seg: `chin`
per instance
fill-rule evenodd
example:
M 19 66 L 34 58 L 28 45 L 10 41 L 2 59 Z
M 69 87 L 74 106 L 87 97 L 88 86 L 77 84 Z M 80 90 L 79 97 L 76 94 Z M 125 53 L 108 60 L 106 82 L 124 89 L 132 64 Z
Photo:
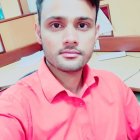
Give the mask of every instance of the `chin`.
M 64 72 L 75 72 L 80 71 L 83 67 L 83 65 L 75 65 L 77 66 L 71 65 L 64 65 L 66 66 L 62 65 L 64 66 L 59 66 L 58 69 Z

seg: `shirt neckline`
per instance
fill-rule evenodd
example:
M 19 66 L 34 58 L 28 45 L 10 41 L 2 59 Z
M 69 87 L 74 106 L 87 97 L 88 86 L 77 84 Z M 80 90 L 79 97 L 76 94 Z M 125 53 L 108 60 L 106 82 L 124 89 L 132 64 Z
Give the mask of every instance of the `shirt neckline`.
M 45 61 L 44 57 L 41 62 L 41 64 L 38 70 L 38 74 L 44 94 L 48 101 L 51 103 L 53 100 L 57 95 L 65 92 L 70 96 L 70 93 L 66 92 L 69 91 L 65 89 L 60 83 L 53 75 L 49 69 L 48 68 L 45 62 Z M 82 90 L 84 94 L 84 92 L 87 88 L 93 84 L 97 84 L 98 82 L 98 77 L 97 73 L 90 69 L 88 65 L 85 65 L 83 69 L 83 88 Z M 75 94 L 74 96 L 76 97 Z M 83 96 L 82 94 L 81 96 Z

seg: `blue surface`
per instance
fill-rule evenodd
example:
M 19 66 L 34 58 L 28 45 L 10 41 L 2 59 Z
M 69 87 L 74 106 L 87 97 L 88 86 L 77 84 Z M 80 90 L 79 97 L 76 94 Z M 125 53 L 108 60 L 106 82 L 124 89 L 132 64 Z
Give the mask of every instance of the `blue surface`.
M 2 8 L 0 8 L 0 20 L 4 19 L 4 16 Z

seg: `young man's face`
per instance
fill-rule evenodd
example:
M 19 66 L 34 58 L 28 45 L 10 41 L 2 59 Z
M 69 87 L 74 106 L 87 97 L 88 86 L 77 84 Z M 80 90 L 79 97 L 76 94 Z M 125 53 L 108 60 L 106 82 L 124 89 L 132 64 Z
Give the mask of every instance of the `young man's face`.
M 92 54 L 95 42 L 97 38 L 97 33 L 98 28 L 95 23 L 96 11 L 95 7 L 93 7 L 84 0 L 44 0 L 43 5 L 41 16 L 41 23 L 40 28 L 37 28 L 37 31 L 40 37 L 40 41 L 43 47 L 45 53 L 46 61 L 48 65 L 48 66 L 56 68 L 62 71 L 64 71 L 71 72 L 80 70 L 87 63 L 90 58 Z

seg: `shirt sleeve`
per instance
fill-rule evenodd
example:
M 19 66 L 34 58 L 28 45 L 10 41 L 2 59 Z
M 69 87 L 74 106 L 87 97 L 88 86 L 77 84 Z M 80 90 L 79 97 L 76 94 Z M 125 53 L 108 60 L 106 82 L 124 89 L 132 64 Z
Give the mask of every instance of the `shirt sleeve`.
M 125 108 L 125 113 L 127 122 L 127 126 L 128 136 L 130 139 L 136 140 L 140 140 L 140 104 L 139 104 L 137 99 L 133 92 L 132 93 L 131 89 L 127 88 L 127 92 L 128 91 L 125 97 L 125 101 L 124 103 L 125 105 L 124 110 Z
M 3 140 L 25 140 L 25 136 L 23 128 L 22 130 L 22 125 L 20 123 L 16 118 L 4 115 L 5 114 L 0 114 L 0 139 Z
M 28 127 L 29 129 L 28 122 L 28 115 L 26 107 L 27 109 L 27 104 L 23 99 L 15 98 L 15 96 L 10 95 L 6 94 L 2 96 L 0 96 L 0 140 L 27 140 L 28 138 Z

